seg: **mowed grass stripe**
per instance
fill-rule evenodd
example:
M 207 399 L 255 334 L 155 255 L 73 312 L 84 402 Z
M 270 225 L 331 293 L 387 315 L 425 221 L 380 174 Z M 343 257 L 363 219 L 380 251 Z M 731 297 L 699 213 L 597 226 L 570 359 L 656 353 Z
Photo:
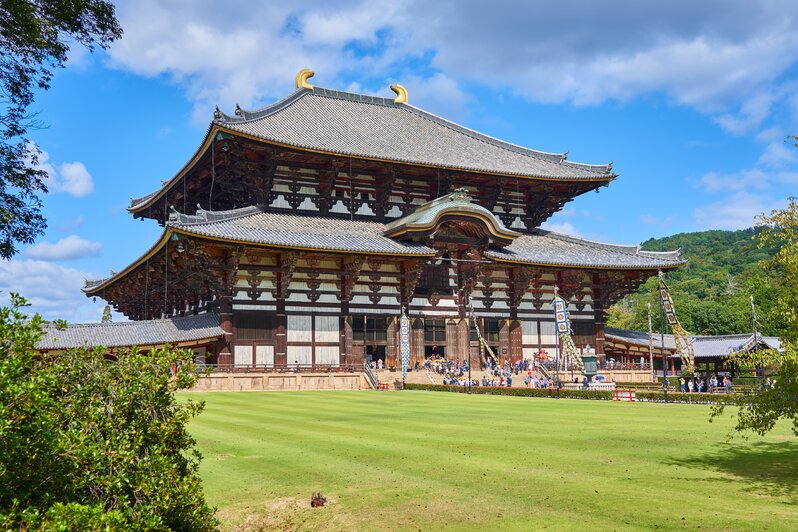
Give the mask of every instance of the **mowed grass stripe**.
M 707 407 L 684 405 L 633 404 L 415 392 L 343 392 L 186 393 L 189 398 L 207 400 L 207 409 L 191 426 L 206 459 L 201 468 L 209 499 L 232 524 L 253 513 L 274 526 L 288 518 L 289 527 L 382 529 L 388 528 L 537 528 L 543 526 L 566 528 L 600 527 L 613 529 L 702 527 L 713 529 L 796 529 L 798 492 L 788 466 L 783 478 L 771 461 L 796 462 L 798 450 L 784 426 L 759 443 L 724 444 L 730 420 L 707 424 Z M 335 498 L 335 504 L 321 511 L 302 508 L 269 509 L 273 502 L 292 497 L 306 501 L 314 490 Z M 743 465 L 758 461 L 771 477 L 759 478 Z

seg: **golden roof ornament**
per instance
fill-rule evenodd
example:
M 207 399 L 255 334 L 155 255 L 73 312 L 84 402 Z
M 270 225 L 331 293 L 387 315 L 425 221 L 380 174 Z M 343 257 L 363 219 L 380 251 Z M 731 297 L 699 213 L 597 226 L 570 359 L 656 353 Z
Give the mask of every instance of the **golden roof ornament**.
M 394 100 L 395 103 L 400 104 L 404 104 L 408 103 L 408 93 L 406 88 L 400 84 L 394 84 L 390 85 L 390 89 L 397 94 L 396 98 Z
M 296 76 L 295 81 L 295 85 L 297 89 L 302 88 L 312 90 L 313 86 L 307 80 L 315 75 L 315 72 L 311 70 L 306 68 L 299 71 Z

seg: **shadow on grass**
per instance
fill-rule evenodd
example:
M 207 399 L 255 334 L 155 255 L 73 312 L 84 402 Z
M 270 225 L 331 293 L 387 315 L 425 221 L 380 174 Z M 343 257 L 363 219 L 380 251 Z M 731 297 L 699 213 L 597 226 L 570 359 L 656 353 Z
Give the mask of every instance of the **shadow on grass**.
M 798 503 L 798 442 L 754 442 L 737 447 L 725 445 L 715 452 L 689 456 L 682 459 L 670 459 L 669 464 L 693 468 L 697 467 L 723 474 L 725 477 L 715 480 L 742 481 L 749 485 L 743 490 L 749 493 L 789 499 L 791 503 Z

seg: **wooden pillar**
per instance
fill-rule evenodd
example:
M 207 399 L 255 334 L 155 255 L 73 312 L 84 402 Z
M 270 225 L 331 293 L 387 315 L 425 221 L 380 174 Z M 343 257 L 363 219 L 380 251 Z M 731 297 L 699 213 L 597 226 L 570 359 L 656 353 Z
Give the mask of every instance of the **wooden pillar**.
M 340 339 L 341 365 L 352 365 L 356 363 L 353 356 L 353 351 L 352 316 L 342 316 L 341 323 Z
M 386 358 L 386 367 L 400 368 L 401 364 L 398 359 L 397 352 L 398 338 L 399 330 L 396 317 L 389 317 L 387 327 Z
M 509 323 L 509 348 L 510 356 L 513 362 L 517 362 L 523 358 L 523 340 L 522 323 L 517 320 L 511 320 Z
M 417 361 L 421 364 L 423 364 L 425 351 L 424 346 L 424 335 L 423 320 L 420 318 L 411 319 L 411 351 L 413 364 Z
M 469 319 L 460 319 L 457 325 L 457 357 L 462 360 L 467 360 L 469 356 L 469 334 L 468 323 Z M 474 361 L 472 358 L 472 364 Z
M 278 295 L 276 303 L 276 324 L 274 356 L 274 362 L 276 367 L 287 367 L 287 319 L 285 307 L 285 298 Z M 277 287 L 281 286 L 283 273 L 277 271 Z
M 455 359 L 459 357 L 458 350 L 458 329 L 457 320 L 453 319 L 445 319 L 445 333 L 446 337 L 445 342 L 445 357 L 448 359 Z
M 228 366 L 233 364 L 233 357 L 231 349 L 234 338 L 233 332 L 232 315 L 232 298 L 228 295 L 223 295 L 220 299 L 220 326 L 224 332 L 224 337 L 217 358 L 217 363 L 221 366 Z
M 500 360 L 496 362 L 503 363 L 506 359 L 510 358 L 510 333 L 509 320 L 500 320 L 499 339 L 499 351 L 498 355 Z

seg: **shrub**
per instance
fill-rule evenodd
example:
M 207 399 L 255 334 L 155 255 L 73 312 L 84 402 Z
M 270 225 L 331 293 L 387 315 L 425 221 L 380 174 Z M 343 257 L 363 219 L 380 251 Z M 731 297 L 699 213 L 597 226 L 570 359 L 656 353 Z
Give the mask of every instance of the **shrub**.
M 103 529 L 162 529 L 205 530 L 216 528 L 213 510 L 206 504 L 197 470 L 200 458 L 186 424 L 204 408 L 200 402 L 177 403 L 173 392 L 193 386 L 197 377 L 190 352 L 168 348 L 151 350 L 145 356 L 134 349 L 127 353 L 118 353 L 115 361 L 106 360 L 104 349 L 79 349 L 62 353 L 36 354 L 34 347 L 43 334 L 39 315 L 29 320 L 19 309 L 26 303 L 17 296 L 12 296 L 12 307 L 0 309 L 0 529 L 98 530 Z M 184 369 L 173 377 L 171 366 L 179 365 Z

